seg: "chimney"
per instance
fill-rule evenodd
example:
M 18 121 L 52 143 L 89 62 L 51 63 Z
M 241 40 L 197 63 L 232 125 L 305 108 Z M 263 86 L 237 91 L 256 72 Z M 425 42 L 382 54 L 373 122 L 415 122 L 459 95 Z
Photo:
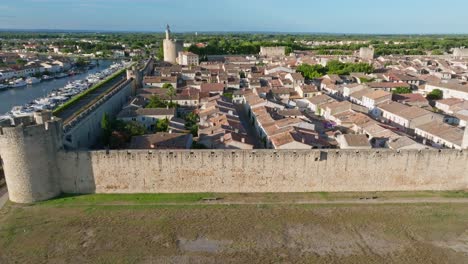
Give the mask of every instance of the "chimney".
M 303 136 L 301 139 L 302 144 L 303 143 L 305 143 L 305 138 Z
M 220 139 L 221 142 L 224 142 L 224 136 L 221 136 Z
M 241 139 L 242 144 L 243 143 L 245 143 L 245 138 L 243 136 Z

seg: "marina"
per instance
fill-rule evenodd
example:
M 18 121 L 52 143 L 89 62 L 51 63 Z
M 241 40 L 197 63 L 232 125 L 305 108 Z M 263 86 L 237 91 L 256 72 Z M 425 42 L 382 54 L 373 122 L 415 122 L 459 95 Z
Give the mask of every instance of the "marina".
M 41 79 L 33 77 L 27 78 L 26 80 L 18 79 L 14 81 L 7 86 L 0 87 L 0 118 L 7 118 L 15 116 L 31 115 L 34 111 L 48 109 L 52 110 L 69 100 L 74 96 L 88 89 L 114 73 L 128 66 L 128 62 L 115 62 L 104 60 L 106 61 L 100 61 L 98 65 L 84 73 L 80 73 L 70 76 L 67 74 L 63 74 L 54 78 L 45 75 Z

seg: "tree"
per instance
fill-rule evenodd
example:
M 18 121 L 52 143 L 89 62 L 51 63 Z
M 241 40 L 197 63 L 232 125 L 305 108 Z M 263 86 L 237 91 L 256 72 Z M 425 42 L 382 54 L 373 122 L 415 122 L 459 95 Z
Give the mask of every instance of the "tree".
M 166 95 L 170 98 L 170 105 L 172 105 L 173 101 L 173 97 L 176 96 L 176 91 L 175 89 L 171 84 L 167 89 Z
M 194 114 L 196 113 L 190 112 L 192 113 L 187 114 L 185 117 L 186 124 L 190 126 L 194 124 L 198 123 L 199 119 L 198 115 Z
M 23 66 L 27 63 L 27 61 L 23 59 L 17 59 L 16 62 L 16 64 Z
M 326 68 L 321 65 L 317 64 L 318 65 L 301 64 L 297 69 L 297 72 L 300 72 L 303 76 L 304 77 L 308 79 L 313 79 L 321 77 L 326 74 L 327 71 Z
M 362 84 L 363 83 L 367 83 L 375 81 L 374 80 L 374 78 L 368 78 L 362 77 L 360 78 L 359 78 Z
M 110 137 L 112 133 L 112 129 L 110 119 L 107 113 L 104 113 L 101 120 L 101 128 L 103 131 L 103 142 L 105 146 L 109 145 L 109 143 Z
M 191 131 L 189 132 L 195 137 L 199 136 L 198 135 L 198 128 L 199 116 L 192 112 L 192 113 L 187 114 L 184 119 L 186 120 L 185 128 Z
M 191 134 L 193 135 L 191 136 L 197 137 L 198 135 L 199 126 L 198 125 L 194 125 L 189 128 L 191 129 L 189 129 Z
M 143 135 L 147 132 L 145 127 L 142 125 L 136 122 L 129 122 L 125 123 L 125 128 L 124 126 L 125 131 L 128 135 L 132 137 L 135 136 L 139 136 Z
M 164 54 L 163 43 L 161 42 L 159 47 L 158 49 L 157 56 L 159 60 L 163 60 L 164 58 Z
M 162 119 L 159 119 L 156 123 L 156 132 L 167 132 L 169 129 L 169 120 L 166 118 Z
M 443 91 L 442 91 L 439 89 L 435 89 L 427 95 L 427 99 L 430 100 L 439 100 L 443 98 Z
M 170 87 L 173 87 L 172 84 L 168 83 L 164 83 L 162 87 L 162 88 L 167 89 Z
M 157 95 L 153 95 L 150 99 L 149 103 L 147 104 L 145 108 L 163 108 L 167 107 L 167 104 Z
M 224 97 L 232 100 L 233 98 L 233 93 L 231 92 L 227 92 L 223 93 L 223 95 Z
M 87 60 L 81 57 L 77 59 L 75 64 L 76 64 L 77 67 L 84 67 L 88 65 L 89 64 Z
M 329 74 L 348 75 L 352 72 L 373 73 L 374 69 L 372 65 L 365 63 L 343 63 L 337 60 L 329 61 L 325 67 L 319 64 L 315 65 L 303 64 L 298 67 L 297 71 L 302 73 L 305 78 L 310 79 L 318 78 L 324 75 Z
M 399 87 L 395 88 L 392 92 L 392 93 L 397 94 L 410 94 L 412 93 L 412 89 L 407 87 Z

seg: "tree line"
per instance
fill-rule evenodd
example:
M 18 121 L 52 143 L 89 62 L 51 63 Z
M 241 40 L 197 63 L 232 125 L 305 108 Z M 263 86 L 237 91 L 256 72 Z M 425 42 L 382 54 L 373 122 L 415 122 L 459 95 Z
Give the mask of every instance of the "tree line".
M 297 72 L 300 72 L 304 77 L 308 79 L 312 79 L 319 78 L 325 75 L 329 74 L 348 75 L 353 72 L 371 73 L 375 70 L 372 65 L 365 63 L 343 63 L 337 60 L 333 60 L 328 62 L 326 66 L 323 66 L 319 64 L 314 65 L 304 64 L 300 65 L 297 69 Z

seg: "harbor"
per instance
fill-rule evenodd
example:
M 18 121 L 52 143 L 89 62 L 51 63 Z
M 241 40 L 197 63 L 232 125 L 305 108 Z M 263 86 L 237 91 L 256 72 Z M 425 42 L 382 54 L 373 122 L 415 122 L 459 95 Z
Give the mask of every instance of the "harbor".
M 60 76 L 61 78 L 46 79 L 28 78 L 25 80 L 18 80 L 18 83 L 23 82 L 27 83 L 26 85 L 22 84 L 17 87 L 14 87 L 0 91 L 0 115 L 6 115 L 2 117 L 18 116 L 32 114 L 33 111 L 48 109 L 52 110 L 69 100 L 74 96 L 88 89 L 119 70 L 127 66 L 127 63 L 123 62 L 118 63 L 108 60 L 101 60 L 93 67 L 83 73 L 79 73 L 69 76 Z

